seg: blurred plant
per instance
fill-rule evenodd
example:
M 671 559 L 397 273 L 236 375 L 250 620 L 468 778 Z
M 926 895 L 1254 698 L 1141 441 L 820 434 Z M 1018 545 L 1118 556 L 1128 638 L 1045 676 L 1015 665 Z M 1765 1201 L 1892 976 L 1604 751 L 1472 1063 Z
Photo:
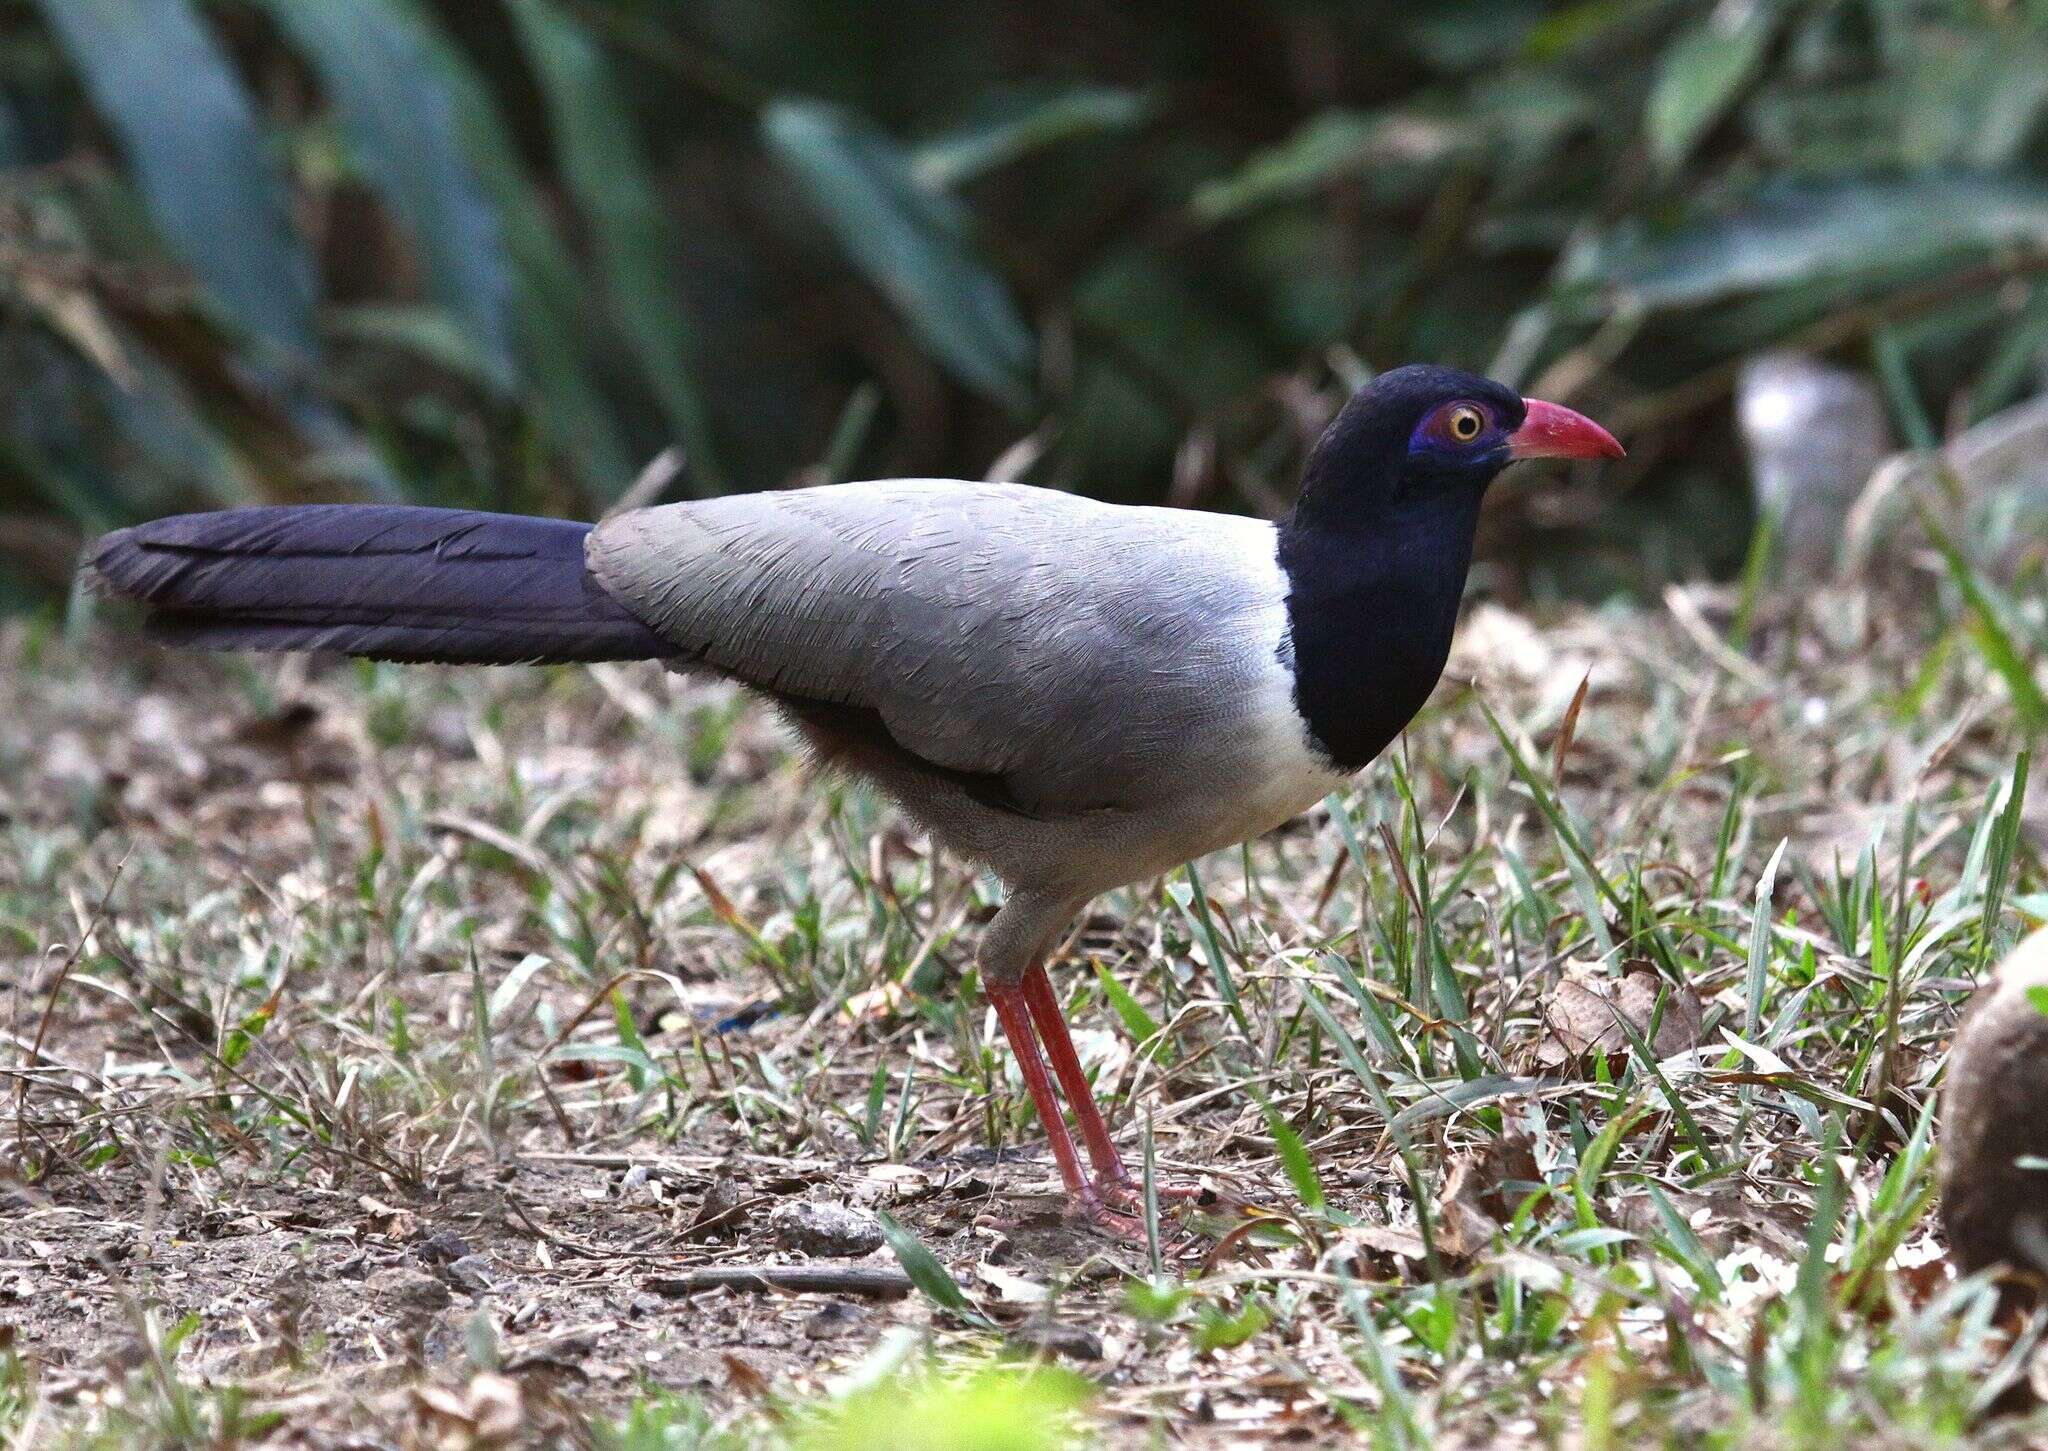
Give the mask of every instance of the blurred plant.
M 0 605 L 64 584 L 79 533 L 168 509 L 280 498 L 371 496 L 588 513 L 620 497 L 640 460 L 678 443 L 688 493 L 878 472 L 1005 473 L 1115 497 L 1273 511 L 1338 396 L 1368 370 L 1419 357 L 1462 363 L 1599 410 L 1632 444 L 1618 500 L 1550 484 L 1510 486 L 1491 548 L 1529 588 L 1587 591 L 1741 563 L 1749 519 L 1725 402 L 1743 356 L 1782 343 L 1855 357 L 1881 336 L 1886 367 L 1927 419 L 1969 421 L 2032 388 L 2048 329 L 2048 194 L 2040 113 L 2048 102 L 2048 6 L 1941 0 L 1591 0 L 1120 9 L 1075 3 L 861 7 L 820 0 L 496 0 L 480 6 L 417 0 L 20 0 L 0 9 L 0 511 Z
M 1082 1416 L 1095 1390 L 1082 1376 L 1055 1367 L 966 1362 L 952 1365 L 918 1353 L 916 1337 L 900 1333 L 885 1339 L 830 1397 L 793 1411 L 789 1441 L 799 1451 L 1000 1451 L 1052 1451 L 1082 1443 Z

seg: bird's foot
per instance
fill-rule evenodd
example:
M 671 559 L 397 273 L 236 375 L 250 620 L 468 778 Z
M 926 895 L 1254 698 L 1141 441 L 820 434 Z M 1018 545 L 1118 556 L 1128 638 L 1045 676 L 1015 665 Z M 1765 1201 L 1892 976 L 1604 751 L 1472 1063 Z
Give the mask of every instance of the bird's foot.
M 1230 1202 L 1208 1186 L 1199 1184 L 1155 1183 L 1154 1190 L 1156 1201 L 1161 1207 L 1186 1206 L 1198 1209 L 1222 1209 Z M 1145 1190 L 1142 1180 L 1127 1175 L 1119 1178 L 1108 1178 L 1098 1181 L 1097 1190 L 1103 1203 L 1117 1210 L 1141 1218 L 1145 1211 Z
M 1135 1247 L 1149 1245 L 1144 1185 L 1138 1179 L 1104 1177 L 1070 1199 L 1069 1218 Z M 1217 1221 L 1232 1219 L 1240 1204 L 1204 1185 L 1155 1184 L 1161 1243 L 1183 1248 L 1216 1232 Z
M 1112 1207 L 1097 1195 L 1089 1194 L 1072 1199 L 1069 1211 L 1069 1219 L 1123 1243 L 1142 1248 L 1150 1243 L 1144 1219 Z

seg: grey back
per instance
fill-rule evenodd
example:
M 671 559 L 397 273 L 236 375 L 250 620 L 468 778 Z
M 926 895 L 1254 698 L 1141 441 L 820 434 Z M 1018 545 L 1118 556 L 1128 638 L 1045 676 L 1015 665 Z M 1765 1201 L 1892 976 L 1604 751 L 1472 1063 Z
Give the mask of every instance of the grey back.
M 1224 769 L 1208 741 L 1251 742 L 1268 723 L 1245 718 L 1283 707 L 1284 592 L 1271 525 L 1252 520 L 1171 510 L 1112 506 L 1028 486 L 897 479 L 684 503 L 624 514 L 602 524 L 589 540 L 588 563 L 604 587 L 692 661 L 783 698 L 872 708 L 903 747 L 948 770 L 999 775 L 1027 810 L 1052 817 L 1107 808 L 1140 809 L 1190 788 L 1189 769 Z

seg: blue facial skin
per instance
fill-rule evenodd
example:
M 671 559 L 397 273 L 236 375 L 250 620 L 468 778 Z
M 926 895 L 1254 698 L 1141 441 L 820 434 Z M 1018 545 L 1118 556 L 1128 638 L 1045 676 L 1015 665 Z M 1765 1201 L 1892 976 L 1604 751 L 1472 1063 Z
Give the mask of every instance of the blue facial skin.
M 1294 668 L 1296 705 L 1320 750 L 1340 769 L 1360 770 L 1393 739 L 1428 698 L 1444 667 L 1471 558 L 1484 489 L 1510 460 L 1509 435 L 1524 422 L 1525 405 L 1518 395 L 1494 381 L 1448 369 L 1412 366 L 1384 374 L 1353 397 L 1311 454 L 1299 500 L 1279 530 L 1279 560 L 1288 578 L 1289 638 L 1282 654 Z M 1484 425 L 1470 441 L 1454 437 L 1453 418 L 1461 406 L 1481 410 Z
M 1482 402 L 1460 399 L 1437 407 L 1423 417 L 1409 437 L 1405 474 L 1440 478 L 1470 475 L 1485 483 L 1509 462 L 1509 428 L 1503 427 L 1495 410 Z M 1480 432 L 1469 439 L 1458 439 L 1453 429 L 1454 415 L 1474 409 L 1482 419 Z

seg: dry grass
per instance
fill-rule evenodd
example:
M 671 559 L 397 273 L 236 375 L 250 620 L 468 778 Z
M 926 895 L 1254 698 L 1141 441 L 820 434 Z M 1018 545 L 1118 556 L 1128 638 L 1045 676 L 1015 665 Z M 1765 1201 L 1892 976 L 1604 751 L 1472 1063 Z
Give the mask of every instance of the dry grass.
M 1899 592 L 1765 601 L 1730 647 L 1732 600 L 1692 596 L 1671 611 L 1524 621 L 1484 606 L 1465 627 L 1460 669 L 1398 751 L 1326 811 L 1269 840 L 1098 903 L 1058 978 L 1111 1115 L 1166 1174 L 1206 1174 L 1272 1211 L 1262 1223 L 1164 1223 L 1160 1259 L 1064 1229 L 1028 1102 L 972 985 L 972 939 L 993 892 L 860 790 L 808 783 L 769 720 L 726 691 L 638 670 L 456 673 L 181 660 L 16 626 L 0 641 L 10 712 L 0 723 L 0 1144 L 9 1172 L 0 1242 L 0 1427 L 34 1445 L 457 1445 L 511 1438 L 639 1447 L 1059 1445 L 1067 1421 L 1114 1444 L 1229 1445 L 1359 1434 L 1375 1444 L 1991 1445 L 2023 1433 L 1982 1413 L 2028 1361 L 1978 1285 L 1950 1283 L 1932 1230 L 1929 1099 L 1963 997 L 2028 918 L 2047 915 L 2038 818 L 2006 804 L 2022 739 L 1996 649 L 2042 627 L 2021 613 L 1993 637 L 1934 559 Z M 772 1208 L 799 1196 L 888 1211 L 941 1262 L 966 1300 L 674 1289 L 684 1268 L 804 1260 L 769 1237 Z

